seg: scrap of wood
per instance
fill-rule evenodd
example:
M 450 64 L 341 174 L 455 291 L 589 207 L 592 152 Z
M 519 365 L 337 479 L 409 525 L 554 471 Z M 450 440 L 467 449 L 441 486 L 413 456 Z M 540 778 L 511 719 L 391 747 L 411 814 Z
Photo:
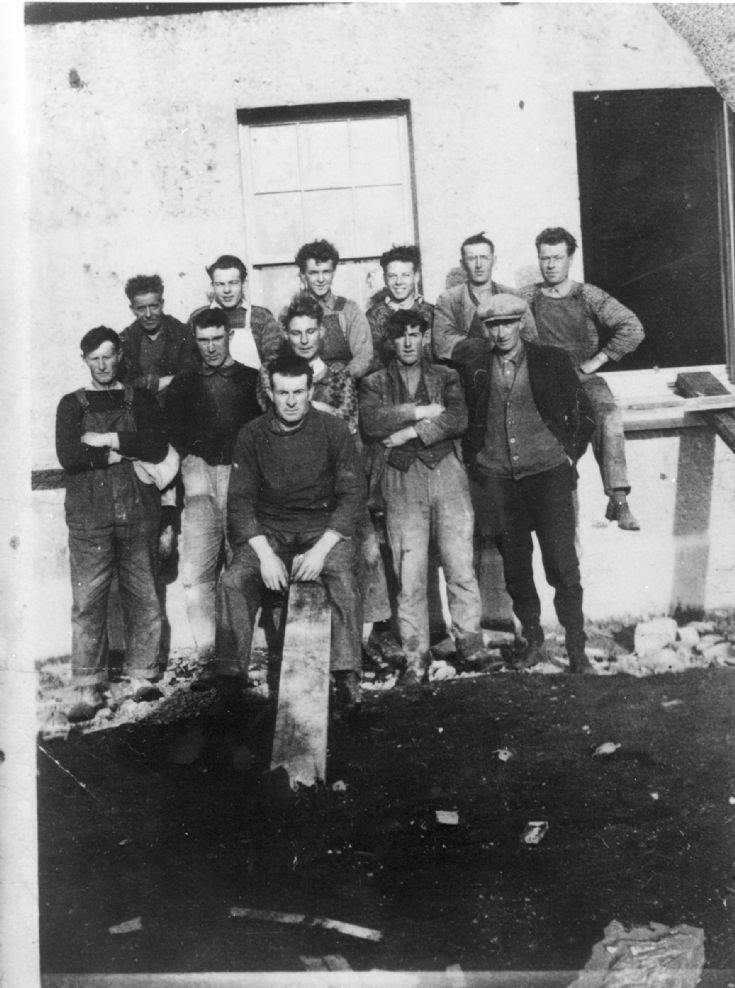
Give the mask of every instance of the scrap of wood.
M 675 408 L 686 412 L 729 409 L 735 408 L 735 395 L 727 392 L 721 396 L 717 395 L 692 397 L 676 396 L 669 398 L 652 398 L 618 399 L 617 404 L 625 411 L 639 411 Z
M 358 938 L 377 942 L 381 940 L 383 935 L 381 931 L 331 919 L 316 917 L 310 921 L 310 926 L 318 926 Z
M 247 918 L 262 921 L 270 921 L 293 925 L 304 924 L 310 927 L 318 926 L 361 939 L 375 941 L 380 941 L 383 935 L 381 931 L 324 917 L 308 917 L 302 914 L 287 913 L 270 910 L 263 910 L 244 907 L 232 906 L 229 912 L 231 918 Z
M 287 924 L 297 924 L 304 923 L 307 919 L 306 915 L 280 912 L 271 910 L 263 910 L 244 907 L 232 906 L 229 913 L 232 918 L 250 918 L 263 921 L 269 921 Z
M 109 927 L 108 932 L 114 935 L 121 935 L 142 930 L 142 917 L 138 916 L 130 920 Z

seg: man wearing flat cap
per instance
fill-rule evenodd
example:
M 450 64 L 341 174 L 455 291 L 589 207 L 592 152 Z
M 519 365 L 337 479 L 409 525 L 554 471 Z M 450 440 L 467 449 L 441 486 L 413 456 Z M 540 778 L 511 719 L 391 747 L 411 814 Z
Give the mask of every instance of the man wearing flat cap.
M 527 669 L 545 658 L 543 631 L 540 622 L 540 603 L 533 579 L 531 532 L 535 530 L 540 546 L 547 580 L 555 590 L 554 603 L 557 616 L 566 633 L 566 645 L 571 673 L 591 670 L 586 653 L 579 564 L 575 547 L 575 520 L 573 494 L 576 484 L 576 462 L 585 450 L 594 429 L 594 413 L 566 353 L 557 348 L 526 342 L 520 335 L 528 307 L 523 299 L 501 292 L 477 311 L 484 338 L 464 340 L 455 346 L 453 356 L 462 376 L 470 423 L 465 438 L 465 456 L 477 523 L 484 539 L 496 542 L 503 559 L 506 585 L 525 640 L 525 647 L 516 667 Z

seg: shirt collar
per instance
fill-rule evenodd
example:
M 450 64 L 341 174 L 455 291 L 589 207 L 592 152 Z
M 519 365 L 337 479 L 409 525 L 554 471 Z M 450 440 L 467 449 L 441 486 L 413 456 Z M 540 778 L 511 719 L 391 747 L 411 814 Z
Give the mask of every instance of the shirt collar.
M 201 362 L 198 369 L 198 373 L 204 377 L 211 377 L 215 375 L 219 375 L 226 378 L 233 376 L 239 365 L 237 361 L 233 361 L 230 365 L 211 368 Z
M 270 431 L 277 435 L 286 436 L 296 434 L 302 430 L 312 415 L 312 406 L 310 405 L 306 414 L 296 428 L 287 430 L 284 429 L 280 421 L 273 410 L 266 413 L 267 417 L 267 425 Z
M 310 362 L 312 369 L 314 382 L 322 379 L 327 371 L 327 366 L 321 357 L 317 356 Z
M 499 363 L 513 363 L 517 370 L 524 362 L 526 354 L 526 348 L 525 343 L 521 338 L 519 350 L 512 356 L 506 357 L 497 351 L 493 351 L 494 358 Z
M 572 291 L 576 283 L 571 279 L 566 279 L 566 281 L 560 285 L 554 286 L 542 285 L 541 291 L 545 296 L 555 298 L 563 298 L 568 296 Z
M 393 300 L 389 293 L 386 293 L 384 301 L 387 307 L 393 311 L 397 311 L 403 309 L 409 310 L 414 308 L 418 308 L 423 302 L 423 298 L 420 294 L 416 293 L 410 303 L 411 304 L 398 303 Z
M 211 309 L 220 309 L 225 312 L 232 312 L 240 310 L 245 311 L 247 310 L 247 306 L 244 304 L 244 300 L 239 303 L 238 305 L 233 308 L 227 309 L 222 306 L 218 303 L 216 299 L 214 299 L 210 302 L 209 307 Z
M 336 297 L 330 289 L 327 295 L 321 298 L 317 299 L 323 308 L 330 310 L 330 311 L 334 309 L 336 302 Z

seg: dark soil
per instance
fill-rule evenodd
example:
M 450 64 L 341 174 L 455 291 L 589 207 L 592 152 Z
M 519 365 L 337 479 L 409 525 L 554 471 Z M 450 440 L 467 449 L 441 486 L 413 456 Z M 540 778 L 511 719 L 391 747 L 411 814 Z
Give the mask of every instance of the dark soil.
M 43 972 L 304 971 L 301 956 L 341 955 L 355 970 L 440 970 L 457 963 L 465 970 L 566 971 L 581 968 L 609 922 L 687 924 L 704 928 L 707 969 L 735 970 L 735 673 L 716 669 L 647 678 L 498 675 L 436 683 L 413 692 L 368 693 L 358 722 L 337 722 L 331 728 L 327 786 L 292 794 L 282 780 L 267 773 L 273 709 L 255 695 L 238 712 L 206 711 L 196 717 L 204 746 L 197 755 L 197 736 L 181 737 L 193 724 L 157 725 L 144 722 L 39 743 L 39 811 L 41 959 Z M 327 930 L 228 917 L 232 905 L 327 917 L 383 931 L 381 942 L 368 942 Z M 537 847 L 521 842 L 529 820 L 548 820 L 548 833 Z M 108 927 L 141 916 L 142 931 L 112 936 Z M 438 825 L 435 810 L 457 810 L 457 826 Z M 622 746 L 606 759 L 592 754 L 606 740 Z M 173 763 L 188 742 L 192 764 Z M 514 755 L 505 763 L 496 754 L 503 747 Z M 347 786 L 342 793 L 330 788 L 339 779 Z

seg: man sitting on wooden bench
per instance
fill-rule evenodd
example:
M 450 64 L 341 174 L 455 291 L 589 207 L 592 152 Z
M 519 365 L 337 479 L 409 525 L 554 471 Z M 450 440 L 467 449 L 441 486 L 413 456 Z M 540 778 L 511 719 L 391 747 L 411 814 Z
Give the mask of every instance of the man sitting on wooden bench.
M 346 422 L 310 406 L 313 389 L 312 369 L 305 359 L 289 354 L 278 357 L 269 367 L 269 394 L 274 408 L 241 429 L 235 448 L 228 498 L 228 528 L 232 557 L 219 585 L 215 668 L 219 676 L 244 682 L 247 675 L 253 627 L 264 586 L 273 592 L 286 590 L 290 581 L 323 581 L 332 609 L 331 668 L 343 706 L 350 709 L 359 703 L 362 619 L 357 580 L 359 553 L 355 537 L 366 502 L 365 480 L 356 448 Z

